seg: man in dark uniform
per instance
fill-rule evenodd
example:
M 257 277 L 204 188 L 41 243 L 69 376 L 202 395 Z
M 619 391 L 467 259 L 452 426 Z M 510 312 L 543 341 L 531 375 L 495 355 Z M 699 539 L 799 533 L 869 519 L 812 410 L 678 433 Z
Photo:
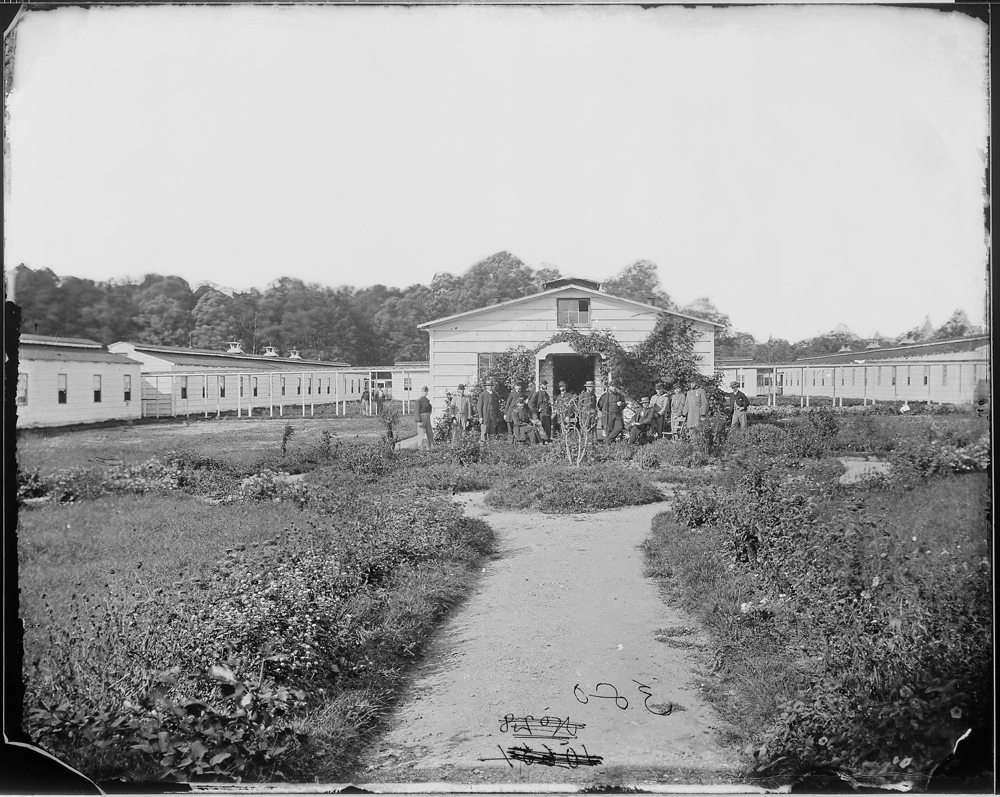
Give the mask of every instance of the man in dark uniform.
M 488 380 L 484 385 L 484 389 L 480 395 L 477 406 L 477 413 L 481 422 L 481 440 L 486 441 L 488 436 L 496 434 L 496 427 L 502 418 L 499 398 L 494 389 L 494 384 L 492 380 Z
M 520 380 L 515 382 L 514 389 L 511 390 L 507 397 L 504 409 L 504 419 L 507 425 L 507 432 L 511 439 L 514 439 L 514 422 L 513 413 L 521 399 L 527 400 L 527 397 L 524 382 Z
M 655 409 L 650 406 L 650 400 L 648 396 L 641 399 L 641 409 L 634 421 L 629 433 L 629 442 L 634 444 L 648 440 L 649 434 L 655 419 Z
M 739 388 L 739 384 L 736 380 L 730 383 L 730 388 L 734 391 L 730 398 L 730 409 L 732 414 L 732 418 L 730 428 L 735 428 L 738 426 L 742 429 L 746 429 L 747 423 L 747 409 L 749 406 L 749 401 L 745 394 Z
M 609 374 L 607 388 L 598 401 L 598 405 L 605 434 L 605 440 L 610 443 L 617 439 L 624 431 L 622 415 L 625 404 L 625 397 L 614 387 L 612 378 Z
M 548 381 L 543 379 L 540 383 L 539 389 L 533 392 L 527 403 L 528 408 L 531 413 L 533 418 L 537 418 L 541 423 L 544 434 L 544 442 L 550 442 L 552 434 L 552 403 L 548 391 Z
M 666 385 L 662 382 L 658 382 L 655 387 L 656 389 L 656 395 L 651 398 L 650 405 L 654 411 L 654 417 L 652 430 L 654 438 L 659 439 L 663 437 L 665 433 L 669 434 L 669 424 L 671 397 L 667 390 Z

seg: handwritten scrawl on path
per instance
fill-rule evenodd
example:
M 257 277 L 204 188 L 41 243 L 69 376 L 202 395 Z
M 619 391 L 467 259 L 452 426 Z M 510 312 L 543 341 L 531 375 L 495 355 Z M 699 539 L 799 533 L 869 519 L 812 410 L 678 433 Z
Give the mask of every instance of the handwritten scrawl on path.
M 537 719 L 531 715 L 520 718 L 508 713 L 500 721 L 500 732 L 506 734 L 510 731 L 513 738 L 532 740 L 537 746 L 530 746 L 526 741 L 506 748 L 497 744 L 501 757 L 480 757 L 479 761 L 504 761 L 513 769 L 515 761 L 528 765 L 538 764 L 546 766 L 573 769 L 583 766 L 595 766 L 605 762 L 601 756 L 589 754 L 585 744 L 581 744 L 582 756 L 575 747 L 569 746 L 570 741 L 577 741 L 579 731 L 587 727 L 584 723 L 571 721 L 569 715 L 565 719 L 547 714 Z M 612 683 L 599 682 L 592 693 L 586 693 L 577 683 L 572 692 L 578 702 L 588 704 L 591 698 L 613 700 L 616 707 L 621 710 L 629 710 L 629 701 Z M 644 699 L 643 706 L 648 712 L 658 716 L 668 716 L 675 711 L 683 711 L 683 707 L 676 703 L 658 704 L 649 702 L 652 696 L 651 687 L 633 679 Z M 557 745 L 554 750 L 550 743 Z

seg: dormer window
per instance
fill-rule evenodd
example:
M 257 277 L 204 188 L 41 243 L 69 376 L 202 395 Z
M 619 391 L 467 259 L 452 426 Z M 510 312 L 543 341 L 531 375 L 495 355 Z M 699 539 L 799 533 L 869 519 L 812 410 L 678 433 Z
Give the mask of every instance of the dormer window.
M 590 299 L 577 299 L 557 299 L 557 322 L 559 326 L 589 326 L 590 322 Z

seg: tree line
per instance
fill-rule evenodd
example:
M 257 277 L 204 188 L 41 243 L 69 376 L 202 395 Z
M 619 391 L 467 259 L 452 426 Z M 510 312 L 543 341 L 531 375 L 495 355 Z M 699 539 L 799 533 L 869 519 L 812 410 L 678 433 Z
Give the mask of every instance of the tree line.
M 123 341 L 223 350 L 229 341 L 241 341 L 244 351 L 258 353 L 271 344 L 283 353 L 295 347 L 305 358 L 345 361 L 355 365 L 380 365 L 402 360 L 427 360 L 428 336 L 417 327 L 424 322 L 529 295 L 542 290 L 545 283 L 563 276 L 557 267 L 544 264 L 536 270 L 508 252 L 499 252 L 472 265 L 464 274 L 437 273 L 429 285 L 414 284 L 402 289 L 378 284 L 367 288 L 331 287 L 282 276 L 263 289 L 229 293 L 204 284 L 193 289 L 183 277 L 148 274 L 141 281 L 119 280 L 101 282 L 18 266 L 11 275 L 22 314 L 22 333 L 91 339 L 106 344 Z M 656 263 L 639 259 L 602 283 L 605 292 L 721 323 L 716 339 L 716 357 L 748 357 L 757 362 L 777 362 L 836 351 L 844 341 L 828 336 L 792 344 L 782 338 L 759 342 L 749 333 L 734 331 L 729 318 L 704 297 L 680 308 L 662 288 Z

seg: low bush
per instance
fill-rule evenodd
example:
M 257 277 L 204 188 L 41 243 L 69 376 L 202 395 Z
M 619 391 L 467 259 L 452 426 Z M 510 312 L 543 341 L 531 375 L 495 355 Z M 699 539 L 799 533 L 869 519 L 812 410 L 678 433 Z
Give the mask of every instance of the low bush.
M 26 618 L 26 724 L 35 741 L 94 777 L 114 777 L 135 770 L 173 779 L 304 778 L 326 765 L 315 758 L 331 754 L 344 767 L 351 765 L 351 750 L 334 749 L 301 736 L 303 718 L 354 688 L 388 694 L 398 687 L 401 664 L 417 654 L 435 620 L 471 586 L 479 560 L 493 549 L 490 527 L 465 518 L 449 498 L 400 481 L 390 490 L 366 483 L 365 463 L 358 474 L 335 460 L 309 490 L 308 510 L 288 505 L 283 526 L 258 516 L 251 539 L 227 546 L 219 557 L 192 558 L 171 574 L 163 566 L 149 573 L 137 562 L 125 572 L 114 566 L 100 581 L 78 582 L 73 594 L 50 601 L 47 591 L 55 583 L 38 569 L 62 542 L 32 544 L 33 529 L 46 528 L 45 514 L 70 511 L 57 503 L 30 513 L 21 582 L 26 591 L 22 604 L 40 609 Z M 276 473 L 242 482 L 246 500 L 271 502 L 286 489 L 298 490 Z M 213 533 L 215 513 L 237 508 L 206 507 L 199 501 L 198 538 Z M 129 516 L 102 512 L 97 534 L 107 534 Z M 163 526 L 188 515 L 186 511 L 156 514 Z M 174 491 L 179 508 L 194 500 Z M 366 720 L 370 731 L 378 712 Z M 102 550 L 119 557 L 113 545 Z M 233 677 L 217 677 L 226 667 Z M 179 528 L 167 535 L 185 537 Z M 103 502 L 126 500 L 109 496 Z
M 910 484 L 916 480 L 943 473 L 965 473 L 989 470 L 991 463 L 991 445 L 989 436 L 985 435 L 975 442 L 965 443 L 961 438 L 943 439 L 931 441 L 909 440 L 903 442 L 891 452 L 889 459 L 893 478 L 903 484 Z
M 737 726 L 737 736 L 746 748 L 751 774 L 773 785 L 808 771 L 838 771 L 867 783 L 921 780 L 969 726 L 988 723 L 992 702 L 990 575 L 987 483 L 983 474 L 956 476 L 917 483 L 918 496 L 885 483 L 876 491 L 823 489 L 810 479 L 789 481 L 780 460 L 759 457 L 744 463 L 713 490 L 695 489 L 675 500 L 673 512 L 658 516 L 646 550 L 651 573 L 663 577 L 672 600 L 698 615 L 716 639 L 718 680 L 710 693 Z
M 645 474 L 621 465 L 606 464 L 580 468 L 568 466 L 535 466 L 525 470 L 508 472 L 503 478 L 496 479 L 486 498 L 487 505 L 500 509 L 536 509 L 543 512 L 556 513 L 588 512 L 624 506 L 647 504 L 662 500 L 662 495 Z

